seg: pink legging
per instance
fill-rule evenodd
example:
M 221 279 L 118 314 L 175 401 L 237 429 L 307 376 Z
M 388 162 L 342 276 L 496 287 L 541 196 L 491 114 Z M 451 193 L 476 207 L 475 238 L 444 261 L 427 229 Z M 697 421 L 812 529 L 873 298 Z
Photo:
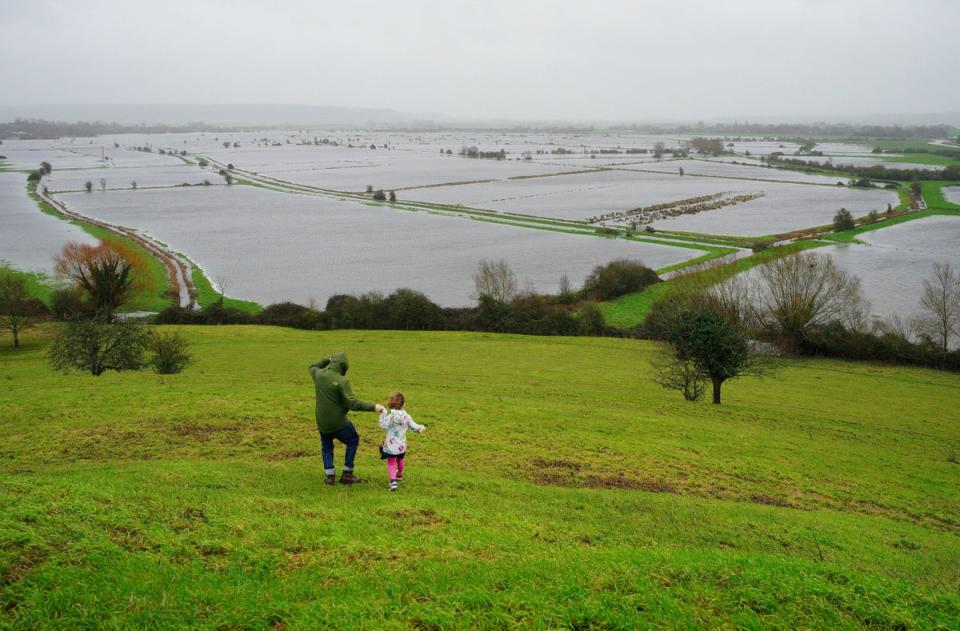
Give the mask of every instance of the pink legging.
M 404 470 L 404 460 L 400 458 L 388 456 L 387 459 L 388 472 L 391 480 L 395 480 L 398 476 L 402 477 Z

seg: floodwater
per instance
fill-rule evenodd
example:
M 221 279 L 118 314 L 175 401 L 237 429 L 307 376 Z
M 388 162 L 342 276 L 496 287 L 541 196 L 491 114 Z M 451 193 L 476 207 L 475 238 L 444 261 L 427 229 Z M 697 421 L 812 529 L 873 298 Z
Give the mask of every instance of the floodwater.
M 639 259 L 654 269 L 701 255 L 702 251 L 584 235 L 574 235 L 500 225 L 474 220 L 417 212 L 408 212 L 321 197 L 274 192 L 247 186 L 218 186 L 105 192 L 98 194 L 72 193 L 57 196 L 74 210 L 116 224 L 138 227 L 177 251 L 186 253 L 213 277 L 224 275 L 229 281 L 229 295 L 265 303 L 289 300 L 305 304 L 312 299 L 322 305 L 332 294 L 392 290 L 406 286 L 423 292 L 438 303 L 452 307 L 472 303 L 472 275 L 480 259 L 505 259 L 522 282 L 539 291 L 556 291 L 562 274 L 566 273 L 574 284 L 579 284 L 594 266 L 619 258 Z
M 960 217 L 933 216 L 858 235 L 867 245 L 843 244 L 828 249 L 839 267 L 860 277 L 865 294 L 872 306 L 872 314 L 885 319 L 896 315 L 906 320 L 918 315 L 923 280 L 932 277 L 932 264 L 939 262 L 948 262 L 960 272 L 960 251 L 956 248 L 960 241 Z
M 944 187 L 942 189 L 947 200 L 951 202 L 956 204 L 960 204 L 960 186 L 950 186 Z
M 54 256 L 59 253 L 65 243 L 71 240 L 93 244 L 98 242 L 75 225 L 42 213 L 26 193 L 26 175 L 18 172 L 0 172 L 0 260 L 24 271 L 52 274 Z

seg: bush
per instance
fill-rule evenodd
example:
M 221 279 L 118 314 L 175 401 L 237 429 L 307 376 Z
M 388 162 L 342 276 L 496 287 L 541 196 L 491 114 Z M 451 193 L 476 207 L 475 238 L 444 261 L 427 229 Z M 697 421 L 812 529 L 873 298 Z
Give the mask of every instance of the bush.
M 380 201 L 384 201 L 388 198 L 382 189 L 378 189 L 374 194 L 373 192 L 373 199 Z
M 39 182 L 42 176 L 42 174 L 39 170 L 35 170 L 30 172 L 27 178 L 28 182 Z
M 68 287 L 53 290 L 51 297 L 51 301 L 50 312 L 54 319 L 61 321 L 66 321 L 80 317 L 92 317 L 93 309 L 83 301 L 83 294 L 79 289 Z
M 253 317 L 254 323 L 265 324 L 312 330 L 326 330 L 331 328 L 331 319 L 328 314 L 290 302 L 272 304 Z
M 641 261 L 617 260 L 604 265 L 596 267 L 586 279 L 581 294 L 590 300 L 603 301 L 630 293 L 640 291 L 661 280 L 655 272 L 643 265 Z
M 605 319 L 599 307 L 595 304 L 586 304 L 576 316 L 578 334 L 585 336 L 597 336 L 602 335 L 606 328 Z
M 142 368 L 144 364 L 144 353 L 150 340 L 150 333 L 143 325 L 127 322 L 111 324 L 94 320 L 75 319 L 68 323 L 56 336 L 48 352 L 48 359 L 54 368 L 63 370 L 74 369 L 88 371 L 96 377 L 108 370 L 134 370 Z
M 410 330 L 437 330 L 443 328 L 443 312 L 441 308 L 430 300 L 422 293 L 409 289 L 397 289 L 386 300 L 386 308 L 388 315 L 387 324 L 391 329 Z
M 148 347 L 154 353 L 149 362 L 155 372 L 159 374 L 175 374 L 180 372 L 194 360 L 188 351 L 189 345 L 188 341 L 178 333 L 155 333 L 151 336 Z
M 855 229 L 855 222 L 853 217 L 847 209 L 841 208 L 835 215 L 833 221 L 835 231 L 845 231 Z

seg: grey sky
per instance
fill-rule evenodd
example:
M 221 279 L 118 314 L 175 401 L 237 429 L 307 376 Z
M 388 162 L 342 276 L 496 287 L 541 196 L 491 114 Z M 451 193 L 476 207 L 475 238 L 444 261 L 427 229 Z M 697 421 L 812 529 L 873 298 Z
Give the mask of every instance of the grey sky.
M 159 2 L 92 0 L 76 1 L 0 0 L 0 105 L 79 103 L 283 103 L 383 107 L 410 112 L 438 112 L 456 116 L 552 119 L 613 119 L 702 118 L 747 114 L 767 115 L 932 112 L 960 109 L 960 3 L 956 0 L 868 1 L 855 0 L 553 1 L 342 1 L 166 0 Z

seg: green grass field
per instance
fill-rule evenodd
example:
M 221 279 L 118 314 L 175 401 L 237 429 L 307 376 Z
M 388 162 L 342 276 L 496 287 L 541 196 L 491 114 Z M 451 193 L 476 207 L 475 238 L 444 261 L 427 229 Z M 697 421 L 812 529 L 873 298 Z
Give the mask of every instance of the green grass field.
M 960 375 L 826 360 L 783 361 L 769 377 L 729 382 L 723 406 L 687 402 L 651 382 L 650 362 L 662 350 L 648 342 L 603 338 L 552 338 L 459 333 L 323 332 L 228 326 L 179 328 L 192 342 L 198 362 L 179 375 L 160 377 L 151 373 L 60 374 L 43 363 L 49 328 L 26 333 L 22 350 L 0 347 L 0 620 L 1 628 L 409 628 L 413 629 L 476 628 L 954 628 L 960 616 L 960 466 L 949 459 L 960 450 Z M 362 398 L 382 400 L 393 388 L 405 391 L 410 412 L 430 429 L 412 439 L 406 479 L 397 494 L 388 493 L 374 414 L 353 414 L 362 437 L 357 472 L 372 482 L 351 487 L 324 487 L 307 364 L 337 349 L 350 353 L 355 392 Z

